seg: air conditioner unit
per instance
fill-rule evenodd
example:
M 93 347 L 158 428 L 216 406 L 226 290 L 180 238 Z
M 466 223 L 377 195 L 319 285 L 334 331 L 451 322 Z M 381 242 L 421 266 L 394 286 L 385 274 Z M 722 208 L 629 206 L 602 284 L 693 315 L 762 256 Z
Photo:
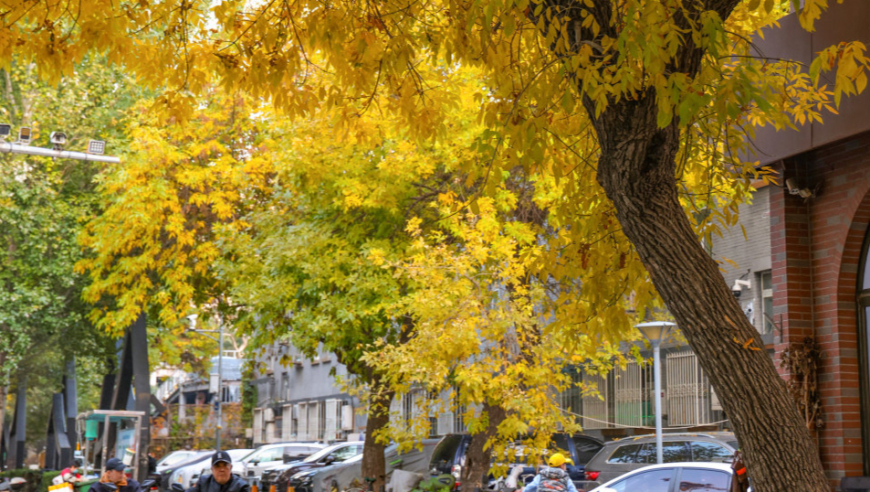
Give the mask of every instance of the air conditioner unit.
M 345 403 L 341 408 L 341 430 L 346 431 L 352 431 L 354 428 L 354 411 L 352 405 Z

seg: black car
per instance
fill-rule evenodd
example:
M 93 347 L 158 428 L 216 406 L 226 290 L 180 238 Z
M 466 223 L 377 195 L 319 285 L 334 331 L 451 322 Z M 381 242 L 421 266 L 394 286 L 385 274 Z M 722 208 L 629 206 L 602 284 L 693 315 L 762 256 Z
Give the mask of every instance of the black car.
M 276 491 L 282 492 L 286 491 L 292 476 L 300 472 L 315 468 L 319 468 L 336 463 L 342 462 L 362 453 L 364 441 L 353 441 L 335 444 L 322 449 L 300 461 L 295 461 L 264 471 L 261 477 L 261 491 L 270 492 L 273 485 Z
M 551 436 L 550 449 L 554 452 L 561 452 L 573 460 L 574 465 L 568 464 L 568 473 L 573 481 L 583 481 L 585 477 L 585 465 L 605 444 L 601 441 L 593 437 L 581 434 L 570 435 L 562 433 L 556 433 Z M 435 450 L 432 455 L 429 468 L 433 474 L 453 474 L 458 477 L 472 436 L 465 434 L 452 434 L 444 437 Z M 522 474 L 534 476 L 536 472 L 532 466 Z

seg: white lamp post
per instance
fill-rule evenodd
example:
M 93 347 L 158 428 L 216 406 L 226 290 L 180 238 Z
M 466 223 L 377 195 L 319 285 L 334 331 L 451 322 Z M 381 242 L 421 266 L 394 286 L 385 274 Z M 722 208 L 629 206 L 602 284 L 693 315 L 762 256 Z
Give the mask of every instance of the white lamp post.
M 653 347 L 654 359 L 654 380 L 655 402 L 656 447 L 657 457 L 657 464 L 663 464 L 662 423 L 661 392 L 660 351 L 661 343 L 667 335 L 671 327 L 676 325 L 670 322 L 649 322 L 640 324 L 636 326 L 649 341 Z

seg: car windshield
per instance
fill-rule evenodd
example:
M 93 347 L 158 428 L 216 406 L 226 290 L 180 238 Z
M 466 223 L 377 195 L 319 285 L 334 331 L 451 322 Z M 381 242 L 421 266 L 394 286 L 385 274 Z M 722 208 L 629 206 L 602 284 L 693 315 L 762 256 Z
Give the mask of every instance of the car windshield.
M 162 465 L 169 466 L 174 464 L 179 463 L 183 460 L 191 456 L 192 452 L 174 452 L 162 458 L 157 464 L 158 466 Z
M 303 462 L 314 462 L 328 455 L 343 445 L 332 445 L 334 446 L 329 446 L 320 450 L 315 453 L 310 455 L 303 460 Z

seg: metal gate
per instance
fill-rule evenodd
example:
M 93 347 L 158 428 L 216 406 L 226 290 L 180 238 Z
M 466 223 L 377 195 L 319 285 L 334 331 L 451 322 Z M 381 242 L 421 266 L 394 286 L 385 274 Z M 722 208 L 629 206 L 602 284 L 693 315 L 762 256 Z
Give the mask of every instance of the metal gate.
M 711 422 L 710 382 L 703 373 L 696 356 L 692 351 L 669 353 L 666 358 L 666 371 L 668 411 L 668 425 L 673 426 L 699 425 Z
M 629 361 L 625 369 L 615 368 L 613 372 L 615 376 L 615 422 L 621 425 L 641 427 L 648 424 L 648 418 L 652 413 L 650 403 L 651 391 L 653 387 L 652 372 L 646 367 L 640 365 L 633 361 Z
M 586 384 L 590 386 L 596 385 L 599 394 L 584 394 L 581 398 L 581 406 L 583 418 L 581 418 L 581 426 L 585 429 L 597 429 L 611 427 L 612 420 L 608 404 L 611 398 L 608 382 L 609 377 L 598 375 L 583 374 L 583 379 Z

